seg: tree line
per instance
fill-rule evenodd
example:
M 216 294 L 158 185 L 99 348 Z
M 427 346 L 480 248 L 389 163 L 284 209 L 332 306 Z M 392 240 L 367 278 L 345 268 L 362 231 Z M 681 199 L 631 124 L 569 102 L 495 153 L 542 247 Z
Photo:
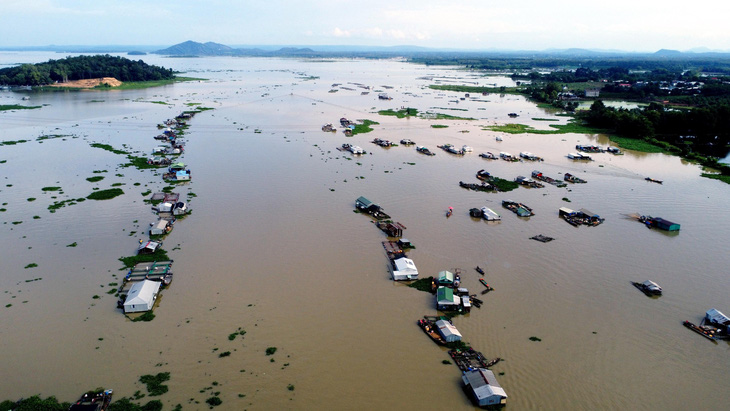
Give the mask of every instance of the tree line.
M 0 84 L 22 86 L 38 86 L 51 84 L 57 82 L 63 83 L 68 81 L 107 77 L 113 77 L 123 82 L 128 81 L 149 81 L 171 79 L 175 78 L 173 70 L 145 63 L 141 60 L 136 61 L 121 57 L 106 55 L 96 55 L 92 56 L 77 56 L 35 64 L 25 64 L 8 68 L 0 69 Z
M 626 137 L 652 139 L 669 143 L 676 147 L 683 153 L 695 152 L 711 156 L 726 151 L 730 140 L 730 100 L 725 100 L 715 104 L 698 107 L 691 109 L 672 109 L 656 103 L 651 103 L 648 107 L 641 109 L 629 109 L 608 107 L 600 100 L 596 100 L 589 110 L 580 114 L 589 126 L 614 130 L 618 134 Z

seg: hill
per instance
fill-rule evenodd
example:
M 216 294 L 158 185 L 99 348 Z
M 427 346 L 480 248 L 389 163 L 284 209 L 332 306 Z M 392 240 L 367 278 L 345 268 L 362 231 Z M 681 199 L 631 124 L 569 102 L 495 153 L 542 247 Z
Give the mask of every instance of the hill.
M 77 80 L 111 77 L 123 82 L 130 81 L 144 81 L 174 79 L 173 70 L 147 64 L 140 60 L 136 61 L 121 57 L 116 57 L 108 55 L 96 55 L 94 56 L 82 56 L 72 57 L 35 64 L 23 64 L 18 66 L 0 69 L 0 84 L 13 85 L 25 85 L 36 86 L 52 84 L 56 82 L 61 83 Z
M 153 52 L 157 54 L 175 56 L 256 56 L 269 57 L 296 56 L 309 57 L 321 54 L 315 52 L 309 48 L 302 48 L 286 47 L 275 50 L 265 50 L 257 48 L 234 48 L 221 44 L 212 42 L 202 43 L 191 41 L 186 41 L 161 50 Z

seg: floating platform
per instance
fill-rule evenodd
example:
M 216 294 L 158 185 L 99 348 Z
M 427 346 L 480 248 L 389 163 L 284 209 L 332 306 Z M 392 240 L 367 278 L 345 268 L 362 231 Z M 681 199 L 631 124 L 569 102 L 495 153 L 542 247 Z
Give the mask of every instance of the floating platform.
M 479 368 L 488 368 L 492 365 L 496 364 L 500 359 L 495 359 L 491 361 L 484 357 L 482 353 L 477 351 L 470 347 L 465 349 L 456 349 L 448 351 L 450 356 L 460 370 L 464 372 L 475 370 Z

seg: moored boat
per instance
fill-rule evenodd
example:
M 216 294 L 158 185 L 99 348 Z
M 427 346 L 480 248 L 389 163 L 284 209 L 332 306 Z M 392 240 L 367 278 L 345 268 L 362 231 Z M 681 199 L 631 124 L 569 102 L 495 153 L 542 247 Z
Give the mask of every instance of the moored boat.
M 424 146 L 418 146 L 417 148 L 416 146 L 416 151 L 430 156 L 434 156 L 436 154 L 432 152 L 426 147 Z
M 90 391 L 82 395 L 75 403 L 70 406 L 69 411 L 102 411 L 107 410 L 111 401 L 113 390 L 107 389 L 108 390 L 94 391 Z
M 481 267 L 477 266 L 475 269 L 479 274 L 484 275 L 485 273 L 483 269 Z
M 663 184 L 663 180 L 658 180 L 653 178 L 647 177 L 646 176 L 645 180 L 651 182 L 657 183 L 659 184 Z
M 435 328 L 434 322 L 426 318 L 423 318 L 418 321 L 419 326 L 433 341 L 439 345 L 445 346 L 446 342 L 438 333 Z
M 716 328 L 712 327 L 697 325 L 689 321 L 684 321 L 683 324 L 684 326 L 697 333 L 710 340 L 715 341 L 716 339 L 715 333 L 718 332 Z

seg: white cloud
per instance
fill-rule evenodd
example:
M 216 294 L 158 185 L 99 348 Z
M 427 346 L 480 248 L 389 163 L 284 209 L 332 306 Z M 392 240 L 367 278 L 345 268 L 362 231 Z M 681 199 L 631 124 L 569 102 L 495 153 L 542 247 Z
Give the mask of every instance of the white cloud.
M 340 28 L 337 27 L 332 30 L 332 35 L 335 37 L 351 37 L 351 35 L 350 31 L 340 29 Z

